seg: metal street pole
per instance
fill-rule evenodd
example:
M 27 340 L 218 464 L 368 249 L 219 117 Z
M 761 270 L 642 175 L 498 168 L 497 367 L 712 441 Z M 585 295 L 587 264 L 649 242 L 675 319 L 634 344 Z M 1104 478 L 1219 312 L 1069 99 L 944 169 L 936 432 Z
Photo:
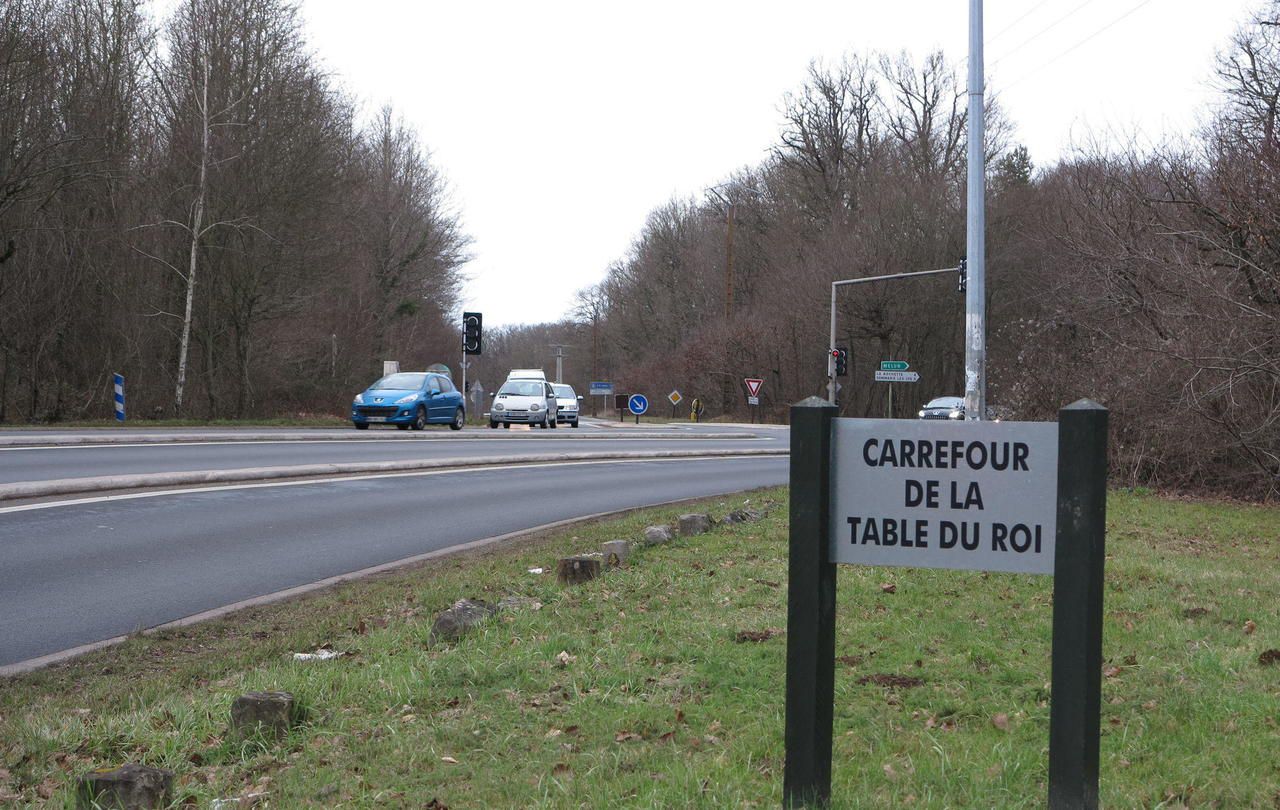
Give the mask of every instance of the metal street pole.
M 967 420 L 981 420 L 985 413 L 985 208 L 984 119 L 983 86 L 984 82 L 982 0 L 970 0 L 968 119 L 967 250 L 967 276 L 965 342 L 965 411 Z
M 936 270 L 920 271 L 874 276 L 834 281 L 831 285 L 829 347 L 827 360 L 828 386 L 828 402 L 834 406 L 836 389 L 834 352 L 836 347 L 836 292 L 838 287 L 866 283 L 958 272 L 960 268 L 955 267 Z

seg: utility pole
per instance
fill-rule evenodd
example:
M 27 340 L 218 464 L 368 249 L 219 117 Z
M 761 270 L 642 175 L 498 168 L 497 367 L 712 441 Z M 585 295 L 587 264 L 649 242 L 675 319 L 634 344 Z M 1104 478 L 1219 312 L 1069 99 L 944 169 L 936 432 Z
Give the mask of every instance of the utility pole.
M 556 370 L 555 375 L 555 381 L 558 385 L 563 382 L 562 376 L 563 360 L 564 355 L 563 350 L 567 346 L 562 344 L 551 344 L 551 348 L 555 349 Z
M 726 208 L 726 247 L 725 278 L 725 317 L 727 321 L 731 316 L 733 297 L 733 257 L 734 229 L 736 214 L 736 207 L 733 203 L 729 203 Z
M 982 0 L 970 0 L 968 104 L 967 271 L 965 340 L 965 413 L 968 420 L 982 420 L 985 414 L 986 357 L 985 352 L 985 208 L 983 24 L 982 19 Z

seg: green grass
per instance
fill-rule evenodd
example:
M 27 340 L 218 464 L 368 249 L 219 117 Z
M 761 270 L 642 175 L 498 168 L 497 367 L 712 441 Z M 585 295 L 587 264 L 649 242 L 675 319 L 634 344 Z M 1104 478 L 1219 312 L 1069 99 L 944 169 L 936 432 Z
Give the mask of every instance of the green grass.
M 781 801 L 785 635 L 739 643 L 737 632 L 785 628 L 786 490 L 710 501 L 709 509 L 720 516 L 746 498 L 771 505 L 766 520 L 638 551 L 631 567 L 574 589 L 526 570 L 663 521 L 691 507 L 656 510 L 463 555 L 190 628 L 143 637 L 58 667 L 0 683 L 0 796 L 18 806 L 66 803 L 75 776 L 91 768 L 138 760 L 177 771 L 177 799 L 206 807 L 212 799 L 263 790 L 274 807 L 423 807 L 433 798 L 450 807 L 777 807 Z M 1280 798 L 1280 665 L 1263 666 L 1258 656 L 1280 643 L 1280 509 L 1112 493 L 1109 508 L 1101 790 L 1104 807 L 1275 808 Z M 839 581 L 833 799 L 836 807 L 1043 807 L 1046 793 L 1051 581 L 1046 577 L 842 566 Z M 231 699 L 254 688 L 292 690 L 309 710 L 307 722 L 279 744 L 233 743 L 225 735 Z M 502 614 L 457 644 L 428 650 L 425 643 L 433 614 L 463 595 L 494 600 L 507 593 L 536 597 L 543 608 Z M 333 662 L 297 663 L 289 654 L 327 643 L 348 655 Z M 917 686 L 878 686 L 881 675 L 919 678 Z

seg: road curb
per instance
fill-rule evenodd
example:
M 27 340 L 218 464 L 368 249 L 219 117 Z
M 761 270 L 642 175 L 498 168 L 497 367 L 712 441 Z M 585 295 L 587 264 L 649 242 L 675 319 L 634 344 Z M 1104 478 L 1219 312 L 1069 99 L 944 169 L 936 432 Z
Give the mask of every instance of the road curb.
M 216 442 L 287 442 L 404 441 L 511 440 L 509 431 L 479 432 L 436 432 L 421 434 L 396 432 L 377 432 L 363 431 L 358 433 L 324 435 L 302 432 L 278 433 L 239 433 L 224 435 L 213 433 L 63 435 L 0 436 L 0 447 L 32 448 L 95 445 L 135 445 Z M 629 433 L 628 438 L 717 440 L 722 439 L 737 440 L 762 438 L 755 433 L 696 433 L 683 430 L 657 431 L 651 429 Z M 617 439 L 616 435 L 588 432 L 563 434 L 546 431 L 521 439 L 526 441 L 559 440 L 592 441 Z
M 318 477 L 338 475 L 389 473 L 500 466 L 511 464 L 545 463 L 579 461 L 785 456 L 789 455 L 789 449 L 760 449 L 707 450 L 632 451 L 593 453 L 557 453 L 385 462 L 364 462 L 294 465 L 289 466 L 87 477 L 7 484 L 0 485 L 0 502 L 87 493 L 160 487 L 186 486 Z

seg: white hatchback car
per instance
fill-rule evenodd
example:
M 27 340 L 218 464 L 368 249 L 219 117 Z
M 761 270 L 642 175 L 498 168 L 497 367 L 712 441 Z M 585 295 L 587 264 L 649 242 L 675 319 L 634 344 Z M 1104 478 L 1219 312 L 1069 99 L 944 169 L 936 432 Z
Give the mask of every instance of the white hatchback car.
M 582 397 L 577 395 L 570 385 L 557 383 L 552 385 L 557 399 L 557 422 L 568 424 L 575 428 L 579 428 L 579 413 Z
M 512 424 L 538 425 L 543 428 L 555 428 L 557 424 L 556 412 L 557 406 L 555 394 L 550 384 L 544 380 L 532 379 L 508 379 L 495 394 L 490 410 L 489 426 L 496 429 L 500 423 L 507 429 Z

